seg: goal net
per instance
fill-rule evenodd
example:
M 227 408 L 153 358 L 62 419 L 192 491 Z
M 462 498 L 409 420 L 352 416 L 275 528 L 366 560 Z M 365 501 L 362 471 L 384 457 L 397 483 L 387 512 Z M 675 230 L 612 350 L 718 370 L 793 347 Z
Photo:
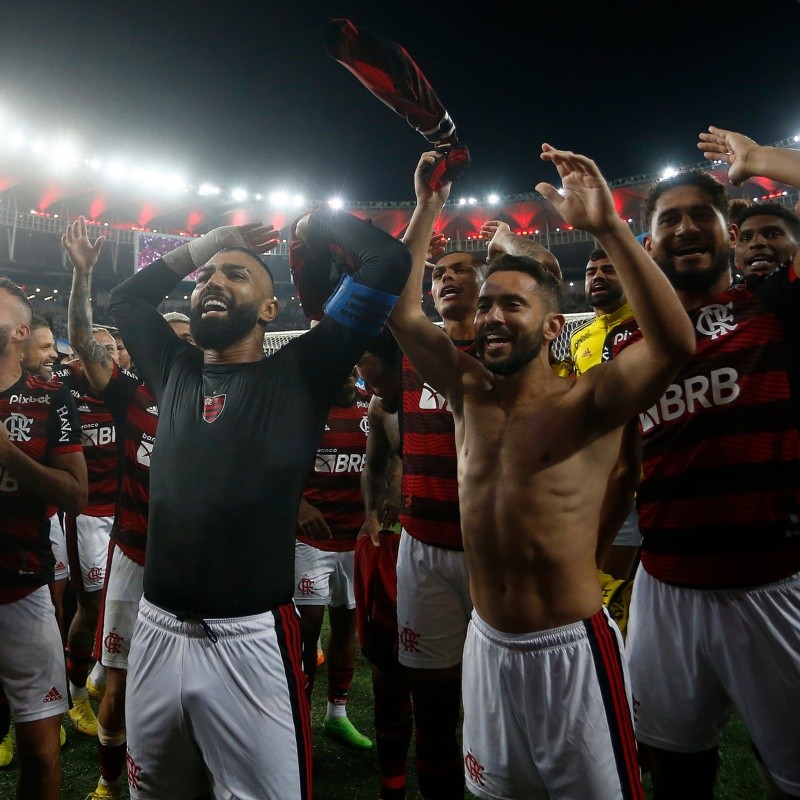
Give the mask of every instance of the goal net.
M 556 361 L 562 361 L 569 357 L 569 343 L 572 332 L 578 327 L 595 316 L 593 312 L 575 313 L 565 314 L 566 322 L 564 327 L 552 346 L 552 358 Z M 278 350 L 291 339 L 306 332 L 302 330 L 289 331 L 269 332 L 265 334 L 264 349 L 266 354 L 270 355 Z

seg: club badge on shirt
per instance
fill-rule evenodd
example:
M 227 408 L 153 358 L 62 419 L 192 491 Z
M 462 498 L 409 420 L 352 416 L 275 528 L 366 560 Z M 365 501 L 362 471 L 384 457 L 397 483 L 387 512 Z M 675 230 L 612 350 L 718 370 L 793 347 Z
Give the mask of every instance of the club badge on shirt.
M 208 423 L 214 422 L 221 414 L 225 406 L 226 394 L 221 394 L 212 397 L 204 396 L 203 413 L 203 419 Z

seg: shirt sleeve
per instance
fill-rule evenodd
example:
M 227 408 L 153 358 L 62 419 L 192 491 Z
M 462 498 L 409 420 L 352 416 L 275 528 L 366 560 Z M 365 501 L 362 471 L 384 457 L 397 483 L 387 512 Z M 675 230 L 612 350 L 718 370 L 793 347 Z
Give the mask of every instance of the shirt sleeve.
M 82 433 L 80 416 L 75 403 L 67 386 L 62 384 L 54 396 L 47 422 L 47 456 L 50 457 L 73 452 L 82 452 Z
M 159 401 L 169 372 L 176 355 L 194 346 L 176 337 L 169 323 L 164 320 L 156 308 L 179 282 L 179 278 L 165 263 L 161 258 L 113 288 L 108 309 L 144 381 Z

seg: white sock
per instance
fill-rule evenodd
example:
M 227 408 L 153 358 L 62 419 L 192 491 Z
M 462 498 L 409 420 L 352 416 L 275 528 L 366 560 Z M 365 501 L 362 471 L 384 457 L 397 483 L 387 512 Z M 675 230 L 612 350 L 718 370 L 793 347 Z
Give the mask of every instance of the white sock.
M 345 718 L 347 717 L 346 708 L 346 704 L 338 704 L 328 701 L 327 706 L 326 719 L 331 720 L 329 719 Z
M 84 699 L 88 698 L 88 694 L 85 686 L 79 687 L 70 682 L 69 684 L 71 697 L 74 703 Z
M 100 661 L 96 661 L 94 666 L 89 676 L 90 680 L 94 686 L 100 689 L 104 688 L 106 684 L 106 668 L 102 665 Z

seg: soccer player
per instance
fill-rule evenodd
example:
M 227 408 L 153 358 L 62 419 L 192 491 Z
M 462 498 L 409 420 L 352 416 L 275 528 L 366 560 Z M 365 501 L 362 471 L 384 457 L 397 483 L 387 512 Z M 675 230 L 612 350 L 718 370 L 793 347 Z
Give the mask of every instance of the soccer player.
M 153 395 L 140 379 L 118 366 L 109 352 L 92 336 L 91 276 L 105 238 L 101 236 L 92 244 L 88 237 L 85 220 L 81 218 L 69 226 L 62 239 L 74 271 L 69 306 L 69 324 L 70 336 L 91 387 L 106 403 L 113 414 L 122 445 L 120 490 L 110 537 L 109 555 L 94 653 L 95 660 L 106 668 L 107 679 L 98 714 L 98 747 L 101 777 L 94 792 L 88 796 L 92 800 L 121 797 L 126 750 L 125 695 L 128 656 L 132 634 L 142 593 L 149 498 L 149 468 L 158 420 L 158 409 Z M 168 320 L 176 335 L 187 332 L 189 318 L 179 315 Z
M 764 276 L 792 260 L 800 244 L 800 220 L 793 211 L 776 203 L 750 204 L 739 212 L 736 221 L 737 229 L 734 250 L 734 265 L 746 278 L 752 275 Z
M 423 169 L 440 157 L 436 152 L 422 155 L 415 177 L 417 204 L 406 238 L 414 256 L 412 275 L 390 318 L 390 328 L 415 368 L 447 401 L 456 425 L 461 522 L 474 610 L 464 649 L 464 760 L 469 790 L 480 797 L 570 798 L 603 799 L 642 796 L 621 634 L 602 605 L 595 560 L 599 516 L 607 479 L 618 454 L 624 424 L 658 397 L 694 346 L 691 328 L 670 285 L 615 211 L 611 192 L 593 160 L 543 144 L 541 157 L 556 164 L 564 193 L 543 182 L 536 186 L 568 223 L 591 233 L 611 258 L 646 337 L 625 361 L 613 360 L 574 379 L 555 376 L 549 361 L 548 345 L 562 330 L 564 318 L 559 309 L 561 281 L 533 258 L 503 255 L 491 259 L 478 297 L 475 357 L 460 351 L 444 333 L 425 319 L 419 303 L 426 246 L 434 223 L 449 192 L 449 186 L 434 194 L 422 178 Z
M 94 665 L 97 672 L 93 673 L 100 683 L 105 676 L 101 665 L 96 664 L 93 654 L 108 552 L 109 540 L 118 493 L 118 453 L 114 418 L 108 406 L 91 387 L 80 360 L 74 360 L 54 371 L 54 376 L 67 385 L 77 404 L 83 432 L 83 443 L 89 478 L 89 499 L 81 515 L 65 514 L 65 527 L 72 583 L 77 607 L 67 633 L 67 673 L 72 704 L 69 713 L 74 729 L 84 736 L 97 736 L 97 720 L 89 698 L 89 673 Z M 91 336 L 116 362 L 118 353 L 113 336 L 105 328 L 95 327 Z
M 150 510 L 143 594 L 130 653 L 127 691 L 129 787 L 133 798 L 193 798 L 210 793 L 280 800 L 311 797 L 311 729 L 301 658 L 299 618 L 293 604 L 295 535 L 300 498 L 331 402 L 354 364 L 383 324 L 411 268 L 409 249 L 380 229 L 348 214 L 321 206 L 299 219 L 292 237 L 295 278 L 302 298 L 309 282 L 330 275 L 332 257 L 348 267 L 319 324 L 266 359 L 263 348 L 264 328 L 278 313 L 271 273 L 253 249 L 265 251 L 279 242 L 278 232 L 257 223 L 219 228 L 176 249 L 112 290 L 110 309 L 144 381 L 157 397 L 160 418 L 151 466 Z M 155 308 L 182 278 L 200 267 L 191 302 L 191 332 L 200 350 L 177 338 Z
M 398 416 L 400 397 L 399 347 L 386 330 L 380 340 L 359 362 L 357 368 L 360 376 L 373 393 L 368 412 L 369 429 L 364 469 L 361 478 L 365 517 L 356 546 L 355 557 L 355 583 L 358 635 L 363 655 L 370 662 L 374 703 L 374 721 L 380 773 L 380 800 L 404 800 L 407 780 L 407 755 L 413 731 L 411 691 L 403 667 L 398 660 L 397 597 L 396 567 L 400 540 L 398 514 L 401 503 L 401 483 L 400 434 Z
M 68 701 L 61 635 L 48 585 L 53 579 L 54 560 L 49 539 L 48 505 L 79 513 L 87 499 L 86 466 L 81 446 L 80 421 L 73 401 L 66 388 L 25 372 L 21 366 L 24 339 L 29 335 L 32 311 L 24 292 L 7 278 L 0 278 L 0 491 L 0 682 L 8 698 L 15 727 L 20 770 L 16 796 L 20 800 L 56 800 L 61 782 L 59 728 Z
M 306 481 L 299 507 L 297 542 L 295 546 L 295 604 L 299 610 L 303 642 L 303 666 L 308 679 L 306 694 L 311 702 L 317 666 L 317 646 L 327 605 L 331 630 L 327 650 L 328 678 L 328 698 L 323 730 L 328 736 L 354 749 L 372 749 L 372 740 L 359 732 L 347 717 L 346 706 L 355 668 L 355 606 L 353 560 L 356 541 L 363 519 L 363 508 L 360 483 L 366 451 L 368 395 L 356 386 L 357 373 L 355 367 L 334 399 L 325 423 L 325 430 Z
M 730 253 L 736 230 L 727 220 L 728 198 L 724 186 L 707 173 L 692 170 L 653 184 L 645 200 L 646 248 L 674 286 L 697 339 L 696 351 L 658 401 L 641 414 L 644 474 L 637 497 L 642 535 L 641 563 L 635 579 L 627 644 L 637 713 L 636 732 L 652 773 L 655 798 L 713 798 L 720 736 L 733 704 L 740 712 L 769 783 L 785 796 L 800 797 L 800 525 L 800 440 L 798 436 L 799 264 L 785 261 L 766 277 L 731 286 Z M 728 162 L 730 183 L 737 185 L 754 174 L 800 187 L 800 152 L 763 146 L 740 134 L 711 126 L 698 143 L 706 158 Z M 639 333 L 631 329 L 627 342 L 636 342 Z
M 416 770 L 422 796 L 426 798 L 462 798 L 464 778 L 456 732 L 461 704 L 461 667 L 463 646 L 472 608 L 468 586 L 459 515 L 459 496 L 453 419 L 445 397 L 417 373 L 407 357 L 402 358 L 402 391 L 399 413 L 402 436 L 402 533 L 397 564 L 397 597 L 400 663 L 404 666 L 413 694 Z M 464 353 L 472 351 L 480 269 L 485 265 L 483 254 L 454 251 L 440 256 L 431 268 L 431 294 L 445 333 Z M 554 260 L 540 244 L 512 235 L 507 225 L 488 222 L 483 228 L 491 237 L 489 252 L 532 252 Z

